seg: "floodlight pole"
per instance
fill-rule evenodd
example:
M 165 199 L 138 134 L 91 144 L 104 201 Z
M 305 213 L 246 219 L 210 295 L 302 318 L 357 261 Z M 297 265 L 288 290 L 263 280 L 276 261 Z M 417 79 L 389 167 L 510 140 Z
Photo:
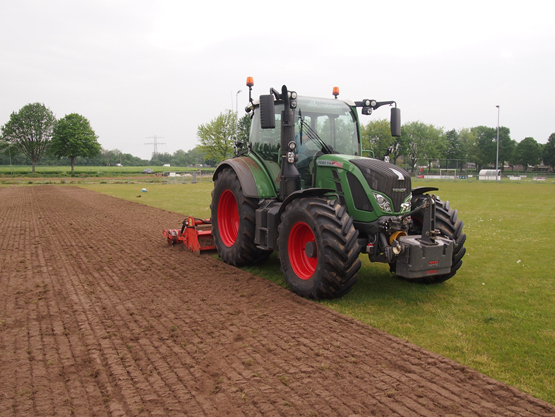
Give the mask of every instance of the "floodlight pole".
M 242 92 L 242 90 L 238 90 L 236 93 L 236 117 L 238 117 L 238 94 Z
M 497 144 L 496 163 L 496 182 L 498 182 L 498 178 L 499 153 L 499 121 L 500 109 L 500 105 L 496 105 L 496 106 L 498 110 L 498 114 L 497 133 Z

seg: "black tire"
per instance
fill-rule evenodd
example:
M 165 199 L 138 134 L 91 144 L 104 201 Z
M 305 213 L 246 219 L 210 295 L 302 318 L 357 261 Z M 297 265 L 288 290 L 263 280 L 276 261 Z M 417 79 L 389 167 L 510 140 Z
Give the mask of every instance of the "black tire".
M 358 271 L 361 265 L 359 258 L 358 232 L 345 208 L 336 201 L 319 198 L 300 198 L 289 203 L 282 216 L 278 231 L 278 255 L 286 281 L 295 293 L 306 298 L 319 299 L 337 298 L 347 294 L 358 279 Z
M 225 168 L 219 174 L 215 180 L 211 206 L 211 220 L 213 228 L 212 232 L 218 253 L 224 262 L 236 266 L 254 265 L 266 260 L 272 251 L 259 249 L 254 242 L 255 230 L 255 214 L 258 204 L 258 200 L 244 196 L 240 182 L 234 170 L 230 168 Z
M 458 219 L 456 210 L 451 209 L 448 201 L 444 202 L 436 198 L 436 229 L 440 230 L 442 236 L 451 240 L 454 242 L 452 266 L 450 273 L 415 279 L 411 279 L 410 281 L 427 284 L 434 284 L 443 282 L 455 276 L 457 271 L 462 265 L 462 259 L 466 252 L 464 245 L 467 236 L 463 232 L 463 221 Z M 422 212 L 412 216 L 414 220 L 412 228 L 408 234 L 421 234 L 422 228 L 423 216 Z M 411 207 L 414 209 L 424 204 L 426 197 L 425 195 L 418 195 L 413 197 Z

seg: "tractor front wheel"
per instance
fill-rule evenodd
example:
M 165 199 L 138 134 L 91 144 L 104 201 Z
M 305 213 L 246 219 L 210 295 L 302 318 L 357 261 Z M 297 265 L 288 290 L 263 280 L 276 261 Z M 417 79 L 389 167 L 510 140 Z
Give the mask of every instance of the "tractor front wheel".
M 348 293 L 359 277 L 357 273 L 361 264 L 359 258 L 358 232 L 353 225 L 353 221 L 344 207 L 335 200 L 329 200 L 321 198 L 300 198 L 289 203 L 282 216 L 278 231 L 278 246 L 280 263 L 286 281 L 294 292 L 304 297 L 317 299 L 336 298 Z
M 255 213 L 259 200 L 244 196 L 241 185 L 236 173 L 229 167 L 221 171 L 215 181 L 212 195 L 211 212 L 212 232 L 218 253 L 224 262 L 237 266 L 252 265 L 264 261 L 272 251 L 259 249 L 254 242 L 255 230 Z

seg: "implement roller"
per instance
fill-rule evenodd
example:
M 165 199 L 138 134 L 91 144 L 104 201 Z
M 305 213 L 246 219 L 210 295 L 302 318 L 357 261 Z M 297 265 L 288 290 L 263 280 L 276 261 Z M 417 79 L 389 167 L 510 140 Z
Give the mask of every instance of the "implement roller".
M 181 230 L 177 229 L 164 229 L 163 234 L 167 239 L 168 244 L 172 246 L 176 244 L 183 243 L 187 249 L 199 255 L 201 251 L 210 250 L 216 250 L 212 233 L 212 225 L 210 219 L 201 219 L 189 216 L 183 222 Z

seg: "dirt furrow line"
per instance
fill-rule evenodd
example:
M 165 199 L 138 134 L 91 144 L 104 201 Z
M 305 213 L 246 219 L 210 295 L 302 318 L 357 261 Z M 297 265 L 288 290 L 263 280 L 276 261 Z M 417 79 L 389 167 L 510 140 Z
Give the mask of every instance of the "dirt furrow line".
M 0 192 L 1 199 L 0 203 L 2 207 L 0 213 L 2 221 L 0 223 L 3 233 L 0 233 L 0 237 L 2 240 L 2 246 L 0 252 L 0 260 L 1 264 L 0 275 L 0 295 L 1 305 L 0 322 L 1 326 L 0 331 L 0 353 L 3 363 L 14 363 L 16 359 L 15 356 L 16 333 L 15 328 L 16 318 L 14 314 L 15 308 L 14 283 L 15 266 L 9 259 L 13 259 L 13 254 L 10 243 L 14 241 L 16 237 L 12 232 L 19 220 L 19 218 L 15 216 L 8 217 L 8 208 L 6 202 L 10 196 L 3 188 Z M 0 413 L 7 415 L 13 415 L 14 400 L 16 393 L 16 372 L 14 367 L 1 367 L 2 377 L 0 380 Z
M 34 273 L 39 275 L 44 281 L 37 283 L 39 305 L 44 314 L 45 319 L 41 321 L 41 338 L 44 345 L 44 340 L 51 340 L 50 351 L 45 343 L 45 355 L 43 361 L 51 381 L 45 387 L 50 386 L 54 393 L 51 397 L 56 400 L 53 404 L 54 413 L 45 412 L 44 415 L 61 415 L 74 413 L 94 415 L 102 402 L 98 391 L 93 393 L 90 389 L 85 388 L 86 383 L 83 376 L 78 368 L 86 360 L 77 330 L 74 324 L 75 318 L 70 311 L 65 302 L 67 298 L 59 281 L 56 265 L 47 268 L 47 263 L 56 257 L 57 241 L 53 241 L 47 223 L 42 220 L 45 214 L 42 206 L 32 206 L 32 215 L 35 226 L 35 240 L 34 258 L 37 263 Z M 34 194 L 37 190 L 33 188 L 30 191 Z
M 12 248 L 18 236 L 14 229 L 24 220 L 14 212 L 15 203 L 9 188 L 0 188 L 0 353 L 1 363 L 15 363 L 15 355 L 16 334 L 15 327 L 16 322 L 15 311 L 15 302 L 14 277 L 16 273 L 16 265 L 14 261 L 15 256 Z M 0 382 L 0 415 L 14 415 L 14 400 L 16 393 L 16 374 L 15 367 L 8 367 L 0 366 L 1 375 Z
M 103 327 L 98 318 L 103 316 L 100 298 L 96 293 L 98 287 L 93 285 L 84 278 L 87 272 L 92 273 L 92 279 L 101 280 L 100 274 L 89 271 L 82 272 L 82 267 L 87 264 L 86 259 L 79 263 L 74 251 L 79 251 L 82 235 L 78 229 L 73 234 L 73 223 L 69 224 L 65 221 L 68 217 L 78 224 L 80 219 L 77 215 L 65 212 L 62 207 L 58 212 L 58 223 L 55 218 L 50 220 L 47 225 L 49 230 L 53 231 L 53 243 L 63 249 L 59 251 L 59 255 L 65 262 L 68 277 L 67 282 L 71 282 L 73 293 L 71 297 L 75 304 L 81 307 L 84 320 L 80 320 L 81 330 L 89 333 L 89 351 L 93 351 L 99 366 L 92 372 L 98 377 L 102 369 L 109 367 L 111 375 L 104 381 L 101 380 L 100 391 L 104 392 L 104 400 L 110 403 L 109 413 L 115 413 L 138 412 L 143 406 L 143 401 L 138 399 L 139 395 L 134 391 L 133 382 L 129 380 L 127 367 L 122 363 L 122 359 L 126 354 L 125 347 L 117 346 L 109 335 L 110 330 Z M 118 380 L 123 389 L 129 389 L 132 393 L 125 395 L 111 388 L 110 377 Z M 56 237 L 65 234 L 67 240 L 63 241 Z M 125 400 L 120 404 L 119 397 Z M 51 208 L 55 202 L 51 202 Z M 58 232 L 62 230 L 62 234 Z
M 40 377 L 45 379 L 46 383 L 36 383 L 38 393 L 35 395 L 36 415 L 70 414 L 88 412 L 91 408 L 80 376 L 63 380 L 51 377 L 55 375 L 73 375 L 77 374 L 75 367 L 78 361 L 71 348 L 69 340 L 63 329 L 59 307 L 63 303 L 63 299 L 56 299 L 54 291 L 55 285 L 55 278 L 50 273 L 43 248 L 51 248 L 54 242 L 49 241 L 42 230 L 42 209 L 32 201 L 30 214 L 34 232 L 32 238 L 34 248 L 33 265 L 33 275 L 40 275 L 44 280 L 35 284 L 35 299 L 38 317 L 38 325 L 34 332 L 36 351 L 42 351 L 41 362 L 36 362 L 35 371 Z M 42 397 L 58 398 L 65 397 L 62 403 L 52 403 L 49 407 L 41 408 L 45 401 L 40 399 L 38 395 L 42 391 Z M 37 382 L 37 375 L 33 375 L 33 381 Z M 56 391 L 57 395 L 52 395 L 52 391 Z M 36 189 L 29 189 L 33 194 Z
M 98 354 L 104 341 L 105 334 L 100 334 L 94 324 L 98 316 L 92 307 L 94 300 L 90 299 L 89 288 L 80 283 L 79 274 L 75 267 L 75 260 L 66 257 L 65 250 L 79 244 L 68 240 L 68 236 L 72 236 L 69 229 L 71 218 L 68 218 L 58 229 L 55 222 L 49 218 L 44 223 L 43 233 L 51 238 L 51 247 L 55 248 L 57 256 L 60 260 L 53 268 L 58 270 L 53 274 L 60 277 L 60 281 L 63 282 L 63 291 L 67 294 L 67 298 L 80 334 L 80 340 L 76 341 L 79 345 L 90 357 L 83 365 L 84 369 L 80 373 L 87 376 L 87 391 L 91 392 L 97 404 L 100 396 L 106 408 L 102 411 L 97 407 L 96 411 L 100 413 L 106 413 L 114 415 L 125 415 L 125 406 L 119 402 L 117 393 L 120 388 L 114 387 L 108 376 L 102 371 L 107 365 L 107 360 Z M 59 207 L 53 201 L 44 208 L 56 213 L 64 211 Z
M 29 210 L 18 210 L 17 203 L 24 204 L 27 208 L 32 199 L 27 199 L 18 195 L 7 192 L 5 197 L 16 203 L 10 207 L 9 214 L 14 215 L 17 220 L 13 223 L 8 220 L 8 227 L 4 232 L 12 237 L 17 250 L 9 247 L 3 250 L 5 254 L 6 268 L 2 268 L 2 278 L 0 282 L 5 283 L 3 278 L 7 272 L 9 286 L 3 294 L 12 300 L 7 308 L 7 315 L 10 319 L 6 328 L 5 340 L 7 347 L 5 360 L 13 360 L 16 366 L 1 373 L 6 386 L 7 398 L 11 403 L 11 413 L 34 413 L 33 401 L 34 393 L 31 362 L 33 353 L 29 339 L 29 325 L 32 321 L 32 311 L 27 308 L 29 293 L 32 289 L 32 271 L 30 267 L 32 256 L 30 247 L 25 244 L 32 234 L 29 219 Z
M 41 298 L 47 298 L 43 309 L 46 320 L 43 324 L 42 335 L 43 340 L 50 342 L 50 351 L 45 352 L 45 361 L 50 370 L 49 374 L 63 375 L 66 383 L 66 389 L 69 394 L 63 404 L 58 404 L 54 407 L 58 410 L 68 407 L 71 412 L 76 414 L 105 415 L 101 392 L 89 383 L 88 379 L 92 379 L 90 371 L 86 371 L 89 363 L 87 353 L 79 334 L 79 330 L 75 323 L 76 318 L 67 304 L 67 294 L 55 268 L 45 268 L 47 258 L 52 259 L 53 255 L 49 253 L 45 254 L 43 248 L 53 249 L 58 247 L 59 242 L 52 239 L 48 222 L 41 222 L 40 235 L 45 243 L 37 248 L 37 254 L 40 261 L 40 267 L 44 269 L 45 282 L 41 286 Z M 42 210 L 37 208 L 36 213 L 41 214 Z M 54 385 L 58 382 L 54 380 L 50 383 Z

